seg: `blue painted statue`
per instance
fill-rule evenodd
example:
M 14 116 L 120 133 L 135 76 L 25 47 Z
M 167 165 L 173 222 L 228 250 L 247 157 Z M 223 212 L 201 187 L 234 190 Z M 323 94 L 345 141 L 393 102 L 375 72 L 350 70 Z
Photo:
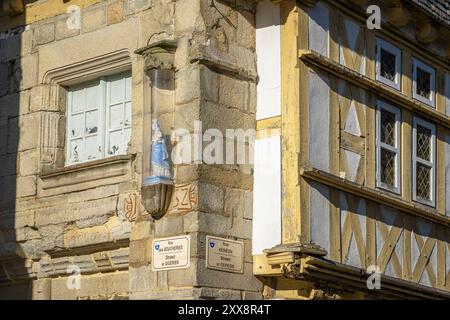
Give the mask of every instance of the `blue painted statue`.
M 156 119 L 152 119 L 152 142 L 151 155 L 150 172 L 150 176 L 145 179 L 144 184 L 148 185 L 161 184 L 173 184 L 173 180 L 170 171 L 170 164 L 169 155 L 162 131 Z

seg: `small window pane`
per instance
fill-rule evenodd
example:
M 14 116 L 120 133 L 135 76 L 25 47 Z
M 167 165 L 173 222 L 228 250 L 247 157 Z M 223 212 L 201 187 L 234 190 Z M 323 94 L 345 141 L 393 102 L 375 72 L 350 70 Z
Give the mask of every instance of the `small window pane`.
M 417 198 L 418 198 L 429 201 L 431 200 L 431 168 L 428 167 L 417 162 L 416 167 L 416 194 Z
M 111 132 L 110 135 L 108 150 L 107 152 L 109 156 L 125 152 L 126 151 L 121 149 L 124 147 L 120 147 L 123 145 L 123 135 L 122 130 L 118 130 L 118 131 Z
M 98 85 L 96 85 L 94 86 L 88 87 L 86 91 L 86 108 L 87 110 L 100 108 L 99 107 L 99 103 L 100 105 L 99 98 L 99 89 Z
M 120 79 L 118 80 L 112 80 L 110 83 L 110 104 L 115 104 L 123 101 L 124 97 L 124 89 L 125 91 L 124 83 L 124 79 Z
M 431 130 L 422 126 L 418 125 L 417 127 L 416 146 L 417 150 L 416 152 L 416 156 L 424 160 L 430 161 L 431 155 L 431 144 L 432 134 Z
M 129 144 L 130 144 L 131 136 L 131 128 L 127 128 L 125 129 L 124 130 L 123 134 L 124 144 L 125 142 L 124 148 L 127 149 Z M 127 150 L 121 150 L 124 152 Z
M 381 109 L 381 142 L 393 146 L 395 146 L 395 125 L 396 123 L 395 118 L 395 114 L 394 114 L 383 109 Z
M 83 139 L 79 139 L 71 141 L 70 158 L 73 163 L 79 162 L 83 160 L 82 156 L 83 154 Z
M 85 98 L 84 89 L 79 89 L 81 90 L 76 90 L 72 92 L 72 114 L 79 112 L 84 110 Z
M 125 117 L 124 126 L 131 126 L 132 117 L 131 112 L 132 114 L 132 106 L 131 102 L 127 102 L 125 105 Z
M 86 112 L 86 124 L 85 133 L 88 134 L 94 134 L 98 132 L 98 111 L 96 110 L 94 111 Z
M 109 125 L 110 129 L 114 129 L 122 127 L 123 123 L 123 104 L 119 104 L 111 106 L 110 105 L 110 110 L 109 117 L 110 117 L 109 121 Z
M 132 92 L 132 88 L 131 77 L 127 77 L 126 79 L 125 77 L 125 86 L 126 90 L 125 95 L 125 100 L 131 100 Z
M 70 138 L 74 138 L 82 136 L 84 131 L 84 114 L 82 113 L 80 114 L 78 114 L 71 117 L 71 127 Z
M 421 96 L 426 98 L 427 99 L 431 99 L 431 74 L 428 72 L 424 70 L 419 67 L 417 67 L 417 73 L 416 78 L 417 76 L 417 82 L 416 93 Z
M 396 56 L 393 54 L 381 48 L 380 55 L 380 68 L 381 76 L 389 80 L 394 82 L 395 81 L 396 69 Z
M 395 185 L 395 158 L 396 154 L 381 147 L 381 182 L 393 188 Z
M 97 158 L 98 150 L 99 152 L 98 138 L 95 134 L 94 136 L 87 137 L 85 142 L 86 144 L 86 160 L 93 160 Z

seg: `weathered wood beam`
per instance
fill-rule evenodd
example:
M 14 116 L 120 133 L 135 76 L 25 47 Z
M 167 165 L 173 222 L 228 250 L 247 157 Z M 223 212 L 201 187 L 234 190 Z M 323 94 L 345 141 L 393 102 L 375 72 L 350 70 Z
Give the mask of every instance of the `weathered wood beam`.
M 401 0 L 393 0 L 395 1 L 390 1 L 387 6 L 386 15 L 388 21 L 395 26 L 399 28 L 406 26 L 410 21 L 411 19 L 411 12 Z
M 3 11 L 9 16 L 15 16 L 24 13 L 25 8 L 24 1 L 22 0 L 4 0 L 3 3 Z

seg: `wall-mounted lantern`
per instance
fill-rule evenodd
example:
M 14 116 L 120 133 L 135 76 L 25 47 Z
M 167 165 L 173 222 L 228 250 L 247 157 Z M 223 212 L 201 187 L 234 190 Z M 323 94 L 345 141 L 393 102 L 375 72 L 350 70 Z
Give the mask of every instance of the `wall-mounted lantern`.
M 171 200 L 174 187 L 173 176 L 173 169 L 170 154 L 170 127 L 162 125 L 160 119 L 161 114 L 169 110 L 173 110 L 174 100 L 175 86 L 173 61 L 176 48 L 176 43 L 169 41 L 161 41 L 137 50 L 136 53 L 143 56 L 145 65 L 144 70 L 145 74 L 144 81 L 144 99 L 145 109 L 143 113 L 143 172 L 141 192 L 143 205 L 147 211 L 156 219 L 161 218 L 168 210 Z

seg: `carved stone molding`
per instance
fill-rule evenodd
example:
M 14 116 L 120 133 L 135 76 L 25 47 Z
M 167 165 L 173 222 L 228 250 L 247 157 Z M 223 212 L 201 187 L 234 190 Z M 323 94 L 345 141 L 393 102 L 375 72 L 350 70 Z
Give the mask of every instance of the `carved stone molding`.
M 437 40 L 439 36 L 439 30 L 435 23 L 429 19 L 423 19 L 425 20 L 421 20 L 417 23 L 416 36 L 417 41 L 426 44 L 431 43 Z
M 402 1 L 396 0 L 397 1 L 392 1 L 388 6 L 386 13 L 387 18 L 390 23 L 399 28 L 401 28 L 405 26 L 410 22 L 411 18 L 411 11 L 406 7 Z
M 39 175 L 38 186 L 38 197 L 44 197 L 49 196 L 92 188 L 102 185 L 127 181 L 131 178 L 131 164 L 132 156 L 128 155 L 118 155 L 112 157 L 96 160 L 90 162 L 73 165 L 56 169 L 52 168 L 44 171 Z
M 107 75 L 131 69 L 131 59 L 128 49 L 122 49 L 110 53 L 92 58 L 72 64 L 46 71 L 41 82 L 48 84 L 70 85 L 74 83 L 78 83 L 102 76 Z
M 146 72 L 153 69 L 162 69 L 169 70 L 174 68 L 174 55 L 177 47 L 177 43 L 172 40 L 162 40 L 157 42 L 136 50 L 135 53 L 144 56 L 144 68 Z

